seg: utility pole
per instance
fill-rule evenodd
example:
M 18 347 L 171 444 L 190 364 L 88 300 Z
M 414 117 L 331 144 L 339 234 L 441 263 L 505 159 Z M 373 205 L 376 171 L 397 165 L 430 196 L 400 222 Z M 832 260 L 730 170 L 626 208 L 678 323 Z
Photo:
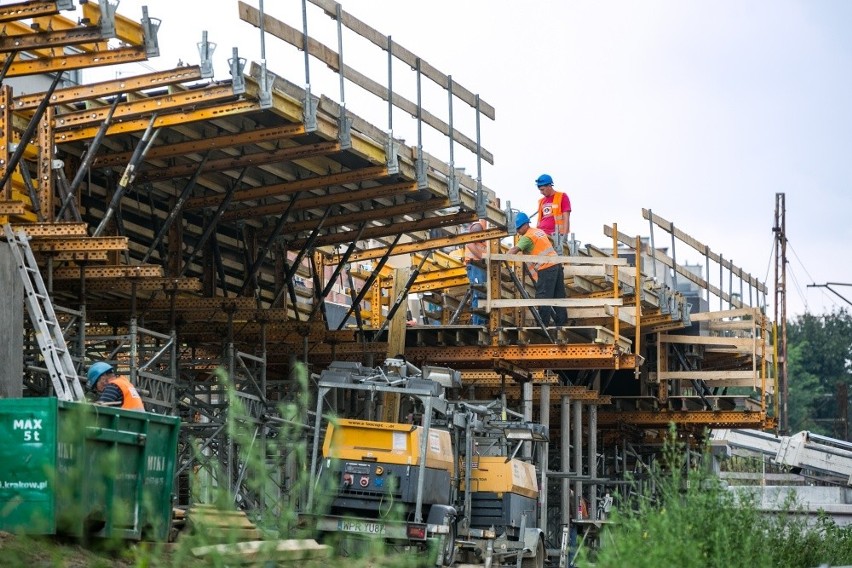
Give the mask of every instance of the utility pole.
M 778 383 L 778 391 L 776 395 L 778 399 L 778 427 L 780 436 L 789 434 L 787 399 L 788 387 L 787 358 L 786 267 L 786 242 L 785 193 L 776 193 L 774 235 L 775 233 L 775 282 L 774 293 L 775 337 L 778 359 L 776 363 Z

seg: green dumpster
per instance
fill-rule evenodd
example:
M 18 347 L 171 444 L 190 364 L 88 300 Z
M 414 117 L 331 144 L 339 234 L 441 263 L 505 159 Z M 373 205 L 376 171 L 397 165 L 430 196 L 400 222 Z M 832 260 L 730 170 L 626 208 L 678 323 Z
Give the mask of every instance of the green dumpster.
M 54 398 L 27 398 L 23 399 L 0 399 L 0 530 L 31 534 L 55 534 L 130 539 L 167 540 L 170 525 L 179 422 L 178 418 L 78 403 L 59 401 Z

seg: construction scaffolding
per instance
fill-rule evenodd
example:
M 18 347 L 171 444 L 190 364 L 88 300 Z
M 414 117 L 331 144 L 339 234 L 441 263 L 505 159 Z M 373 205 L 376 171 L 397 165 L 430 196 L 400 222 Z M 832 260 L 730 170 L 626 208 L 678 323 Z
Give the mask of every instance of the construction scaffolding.
M 138 386 L 150 411 L 181 416 L 180 504 L 192 502 L 187 476 L 202 471 L 233 493 L 236 504 L 250 511 L 273 510 L 282 499 L 298 505 L 302 496 L 291 493 L 292 455 L 267 456 L 278 468 L 273 491 L 260 495 L 245 487 L 246 466 L 225 427 L 233 396 L 247 409 L 246 423 L 259 445 L 289 420 L 278 409 L 300 393 L 291 371 L 298 360 L 318 374 L 334 361 L 357 361 L 371 366 L 398 355 L 415 364 L 445 366 L 462 371 L 462 386 L 452 396 L 473 400 L 497 399 L 550 430 L 548 458 L 542 476 L 548 546 L 557 549 L 562 526 L 574 519 L 580 497 L 589 502 L 588 517 L 597 519 L 599 499 L 652 461 L 668 424 L 696 443 L 712 428 L 769 428 L 775 426 L 773 360 L 764 284 L 650 210 L 643 211 L 651 237 L 629 236 L 605 225 L 606 249 L 588 245 L 558 259 L 565 265 L 567 299 L 550 302 L 568 307 L 570 324 L 557 328 L 536 326 L 532 284 L 520 268 L 524 257 L 505 254 L 515 228 L 513 210 L 482 182 L 481 161 L 495 162 L 481 139 L 480 119 L 495 120 L 495 108 L 451 78 L 329 0 L 306 1 L 301 30 L 239 1 L 232 16 L 305 55 L 304 78 L 278 76 L 263 63 L 247 67 L 234 48 L 229 81 L 213 80 L 207 34 L 198 47 L 203 60 L 193 65 L 90 84 L 61 85 L 65 71 L 157 57 L 157 21 L 145 13 L 139 22 L 117 14 L 112 4 L 58 0 L 3 5 L 0 9 L 6 32 L 0 41 L 4 62 L 0 77 L 0 220 L 26 235 L 58 314 L 78 376 L 94 361 L 109 361 Z M 483 301 L 486 325 L 472 325 L 464 260 L 448 253 L 476 240 L 489 243 Z M 20 320 L 25 337 L 23 389 L 29 397 L 56 394 L 36 342 L 39 330 Z M 380 80 L 369 78 L 343 57 L 343 39 L 352 34 L 365 38 L 388 57 L 388 74 Z M 376 126 L 347 106 L 344 87 L 354 86 L 387 103 L 388 123 Z M 312 60 L 340 74 L 339 101 L 310 90 Z M 308 36 L 309 21 L 330 16 L 339 28 L 336 50 Z M 395 61 L 409 66 L 417 82 L 416 102 L 393 91 Z M 51 85 L 44 92 L 16 95 L 7 78 L 47 74 Z M 423 126 L 444 135 L 450 148 L 448 163 L 430 156 L 423 145 Z M 422 81 L 434 83 L 447 94 L 448 108 L 427 110 L 420 98 Z M 413 118 L 418 135 L 413 146 L 394 135 L 398 110 Z M 679 265 L 683 245 L 702 257 L 704 266 Z M 475 133 L 461 133 L 455 120 L 461 112 L 472 113 Z M 456 149 L 477 164 L 473 178 L 457 166 Z M 480 218 L 489 228 L 471 235 L 463 228 Z M 406 315 L 412 301 L 423 307 L 420 320 Z

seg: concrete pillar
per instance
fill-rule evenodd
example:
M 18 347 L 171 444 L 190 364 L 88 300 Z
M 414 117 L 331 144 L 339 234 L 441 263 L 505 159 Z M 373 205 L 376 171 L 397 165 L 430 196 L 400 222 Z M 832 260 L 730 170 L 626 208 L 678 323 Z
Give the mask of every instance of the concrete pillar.
M 23 333 L 24 325 L 23 284 L 19 276 L 17 263 L 9 244 L 4 242 L 0 246 L 0 289 L 4 297 L 0 307 L 0 375 L 0 398 L 18 398 L 23 396 Z

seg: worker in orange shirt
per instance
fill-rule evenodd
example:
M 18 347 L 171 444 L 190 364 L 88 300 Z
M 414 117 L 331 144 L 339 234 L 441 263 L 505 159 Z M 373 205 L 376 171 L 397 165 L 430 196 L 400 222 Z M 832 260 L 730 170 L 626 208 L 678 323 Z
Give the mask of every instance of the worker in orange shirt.
M 112 366 L 104 362 L 96 362 L 89 369 L 87 375 L 88 388 L 98 394 L 97 403 L 115 406 L 124 409 L 141 411 L 145 410 L 143 402 L 137 390 L 126 378 L 116 375 Z
M 538 219 L 537 228 L 543 230 L 551 239 L 557 254 L 562 254 L 563 244 L 567 242 L 570 231 L 571 202 L 567 194 L 555 190 L 553 179 L 549 174 L 542 174 L 535 181 L 537 187 L 541 194 L 538 205 Z
M 526 264 L 536 284 L 536 299 L 558 299 L 566 297 L 563 267 L 561 263 L 539 262 L 527 262 Z M 524 253 L 533 256 L 557 256 L 549 237 L 542 229 L 530 227 L 529 217 L 524 212 L 519 212 L 516 217 L 516 229 L 520 236 L 515 246 L 509 249 L 508 254 Z M 563 306 L 558 307 L 550 306 L 540 306 L 538 310 L 544 325 L 549 326 L 552 318 L 555 326 L 564 326 L 567 322 L 567 309 Z

